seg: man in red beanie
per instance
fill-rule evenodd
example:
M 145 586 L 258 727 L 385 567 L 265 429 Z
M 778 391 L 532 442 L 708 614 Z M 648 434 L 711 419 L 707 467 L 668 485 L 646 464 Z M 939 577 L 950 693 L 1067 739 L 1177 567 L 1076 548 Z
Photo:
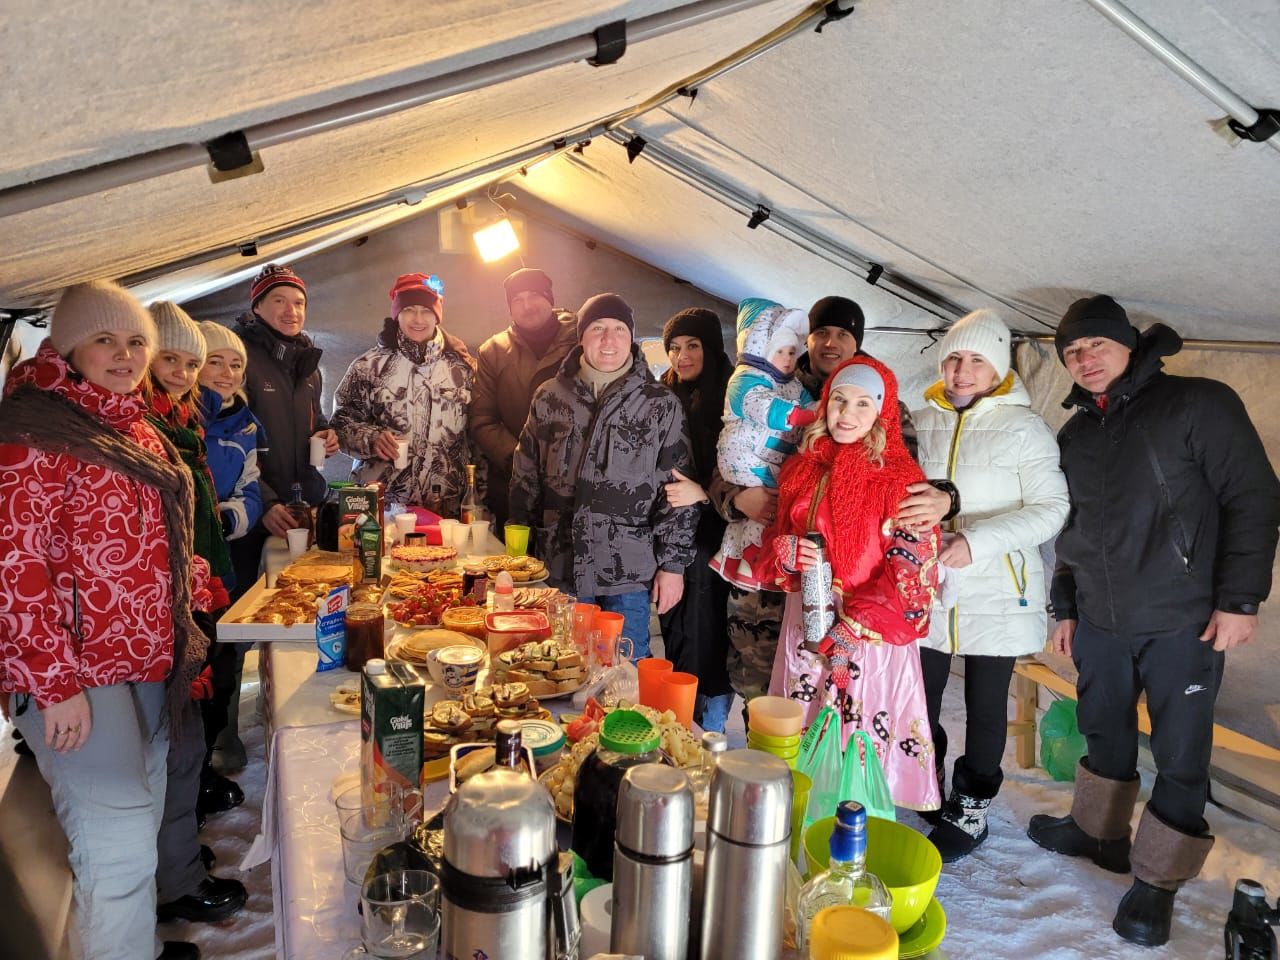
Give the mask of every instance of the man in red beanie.
M 252 534 L 237 541 L 236 554 L 244 559 L 237 566 L 238 591 L 254 583 L 259 553 L 267 533 L 284 537 L 293 520 L 284 505 L 290 499 L 292 485 L 300 483 L 305 501 L 318 506 L 326 492 L 326 482 L 317 468 L 310 465 L 309 444 L 312 436 L 323 438 L 327 456 L 338 451 L 338 438 L 321 411 L 322 379 L 319 363 L 322 352 L 303 331 L 308 303 L 305 282 L 285 265 L 269 264 L 253 279 L 250 311 L 239 318 L 234 329 L 244 343 L 248 358 L 245 386 L 250 408 L 262 423 L 269 448 L 261 463 L 260 486 L 264 515 Z M 242 567 L 252 568 L 253 576 L 241 577 Z

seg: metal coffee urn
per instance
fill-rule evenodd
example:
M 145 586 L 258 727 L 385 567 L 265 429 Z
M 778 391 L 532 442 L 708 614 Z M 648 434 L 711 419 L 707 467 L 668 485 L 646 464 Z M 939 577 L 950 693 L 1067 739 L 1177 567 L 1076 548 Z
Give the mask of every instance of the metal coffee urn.
M 694 799 L 687 776 L 678 769 L 660 764 L 645 764 L 628 769 L 619 788 L 613 867 L 611 951 L 616 954 L 641 956 L 648 960 L 687 960 L 689 919 L 693 860 Z
M 551 796 L 542 785 L 515 771 L 497 768 L 466 781 L 451 798 L 444 814 L 444 855 L 441 869 L 443 957 L 447 960 L 473 960 L 478 957 L 506 960 L 547 960 L 551 950 L 547 883 L 551 872 L 558 869 L 554 807 Z
M 776 960 L 781 956 L 792 793 L 791 771 L 782 759 L 756 750 L 736 750 L 722 753 L 711 780 L 708 812 L 700 960 Z

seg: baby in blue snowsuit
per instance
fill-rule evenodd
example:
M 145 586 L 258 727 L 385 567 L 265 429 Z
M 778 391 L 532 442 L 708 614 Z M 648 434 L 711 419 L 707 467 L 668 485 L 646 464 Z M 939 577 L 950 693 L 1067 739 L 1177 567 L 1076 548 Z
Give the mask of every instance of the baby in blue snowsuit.
M 724 480 L 739 486 L 775 488 L 781 464 L 796 448 L 802 428 L 815 420 L 811 397 L 794 374 L 799 355 L 804 352 L 808 325 L 808 313 L 759 298 L 749 298 L 740 304 L 737 319 L 738 362 L 727 386 L 723 427 L 717 449 L 719 470 Z M 760 582 L 752 567 L 765 527 L 749 518 L 730 522 L 711 566 L 729 582 L 745 589 L 759 589 Z

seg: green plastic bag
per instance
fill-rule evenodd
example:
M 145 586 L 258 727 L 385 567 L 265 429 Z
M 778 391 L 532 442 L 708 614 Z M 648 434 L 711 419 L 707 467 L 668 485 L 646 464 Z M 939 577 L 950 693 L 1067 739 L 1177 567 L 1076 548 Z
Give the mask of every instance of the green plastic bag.
M 1041 749 L 1041 764 L 1054 780 L 1066 782 L 1074 781 L 1079 759 L 1088 752 L 1085 737 L 1079 733 L 1076 717 L 1076 702 L 1069 699 L 1058 699 L 1049 707 L 1040 723 Z
M 796 769 L 810 778 L 812 784 L 805 816 L 805 825 L 821 818 L 833 816 L 842 797 L 840 792 L 842 767 L 841 724 L 839 713 L 831 707 L 823 707 L 815 717 L 802 739 Z
M 863 805 L 868 815 L 888 820 L 896 820 L 896 811 L 883 769 L 875 750 L 872 739 L 866 731 L 859 730 L 850 739 L 845 752 L 840 789 L 841 799 L 853 800 Z M 859 757 L 859 744 L 863 755 Z

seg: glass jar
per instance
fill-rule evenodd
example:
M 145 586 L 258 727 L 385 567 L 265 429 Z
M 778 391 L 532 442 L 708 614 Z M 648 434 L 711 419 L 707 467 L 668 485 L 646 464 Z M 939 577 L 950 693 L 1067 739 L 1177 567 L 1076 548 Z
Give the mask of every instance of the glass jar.
M 368 660 L 385 658 L 385 622 L 382 607 L 373 603 L 355 603 L 347 607 L 344 618 L 346 645 L 346 665 L 348 670 L 359 672 Z

